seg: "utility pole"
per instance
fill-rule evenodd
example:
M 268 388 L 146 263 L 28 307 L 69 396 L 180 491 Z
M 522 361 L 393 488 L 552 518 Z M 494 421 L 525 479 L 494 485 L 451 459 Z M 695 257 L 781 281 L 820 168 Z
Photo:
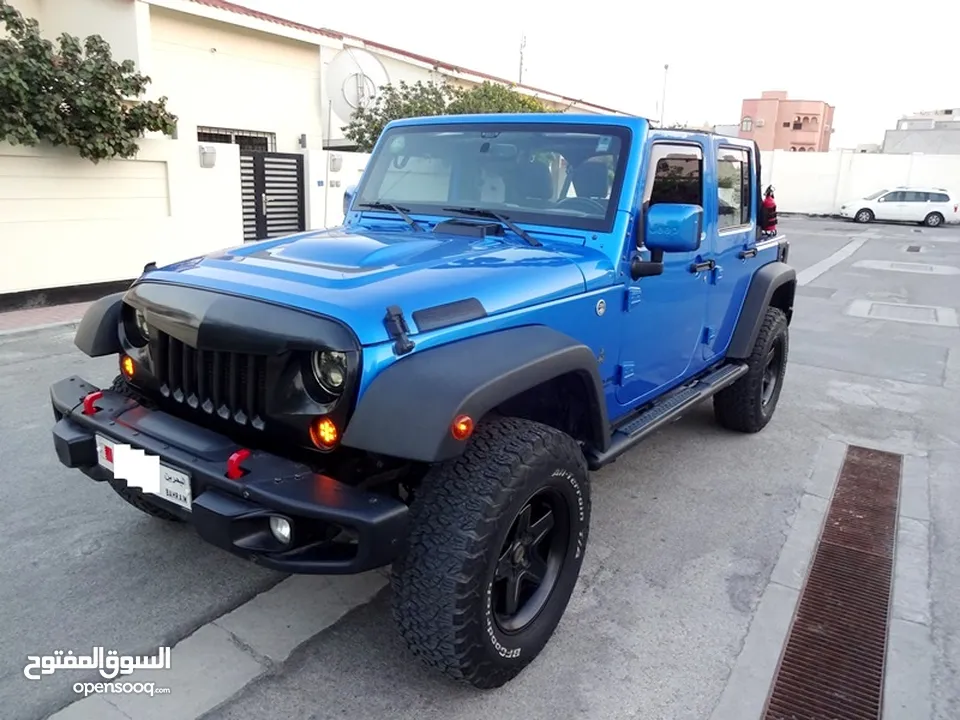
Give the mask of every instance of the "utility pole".
M 662 97 L 660 107 L 660 119 L 659 123 L 660 127 L 663 127 L 664 121 L 664 110 L 666 93 L 667 85 L 667 76 L 669 65 L 664 63 L 664 75 L 662 91 Z
M 519 54 L 519 75 L 518 84 L 522 84 L 522 80 L 524 67 L 524 50 L 526 46 L 526 37 L 523 33 L 520 45 Z

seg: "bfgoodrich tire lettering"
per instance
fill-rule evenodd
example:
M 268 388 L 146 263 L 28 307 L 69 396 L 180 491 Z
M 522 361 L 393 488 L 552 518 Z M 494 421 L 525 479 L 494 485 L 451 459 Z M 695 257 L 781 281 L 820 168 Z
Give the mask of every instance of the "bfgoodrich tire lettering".
M 587 542 L 590 512 L 589 478 L 586 463 L 578 444 L 566 434 L 541 424 L 513 418 L 500 418 L 479 425 L 463 456 L 434 467 L 426 477 L 411 508 L 411 530 L 403 556 L 393 565 L 394 616 L 398 629 L 414 655 L 451 678 L 482 688 L 500 687 L 521 672 L 543 649 L 561 619 L 577 580 Z M 518 588 L 511 614 L 506 588 Z
M 763 429 L 770 421 L 777 405 L 785 375 L 789 346 L 788 325 L 785 313 L 777 308 L 767 308 L 763 322 L 748 362 L 749 371 L 735 383 L 714 396 L 715 415 L 719 423 L 726 428 L 747 433 L 754 433 Z

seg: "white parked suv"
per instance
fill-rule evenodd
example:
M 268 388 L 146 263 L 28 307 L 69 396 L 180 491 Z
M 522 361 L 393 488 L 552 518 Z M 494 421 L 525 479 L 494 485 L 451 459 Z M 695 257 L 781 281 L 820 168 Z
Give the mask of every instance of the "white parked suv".
M 960 196 L 951 193 L 944 189 L 922 186 L 909 186 L 881 190 L 865 197 L 847 202 L 841 206 L 839 213 L 842 217 L 853 218 L 856 222 L 867 223 L 875 220 L 884 221 L 915 222 L 934 227 L 947 223 L 960 222 L 958 211 Z

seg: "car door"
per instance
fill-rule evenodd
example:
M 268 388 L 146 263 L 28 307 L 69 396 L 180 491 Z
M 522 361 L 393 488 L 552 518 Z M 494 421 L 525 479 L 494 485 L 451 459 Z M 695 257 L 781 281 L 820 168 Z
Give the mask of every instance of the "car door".
M 922 222 L 925 218 L 928 212 L 928 193 L 916 191 L 904 191 L 903 214 L 901 220 L 916 222 Z
M 617 400 L 624 405 L 639 404 L 682 379 L 697 354 L 703 329 L 707 290 L 706 273 L 693 271 L 697 263 L 706 263 L 712 256 L 712 245 L 704 239 L 698 251 L 663 254 L 663 274 L 628 281 L 624 332 L 621 339 Z M 648 207 L 660 203 L 694 204 L 704 207 L 704 163 L 705 147 L 702 141 L 657 140 L 655 135 L 648 145 L 640 207 L 643 214 Z M 703 232 L 703 238 L 709 238 L 711 233 Z
M 878 198 L 875 207 L 875 218 L 879 220 L 892 221 L 897 221 L 905 219 L 906 211 L 904 207 L 905 193 L 902 191 L 892 191 Z
M 751 148 L 724 143 L 720 137 L 714 141 L 713 170 L 716 177 L 716 203 L 705 202 L 705 226 L 708 236 L 714 236 L 716 267 L 705 278 L 708 290 L 706 313 L 706 324 L 701 352 L 705 365 L 725 352 L 752 276 L 758 264 L 756 245 L 757 190 L 752 181 L 758 163 Z

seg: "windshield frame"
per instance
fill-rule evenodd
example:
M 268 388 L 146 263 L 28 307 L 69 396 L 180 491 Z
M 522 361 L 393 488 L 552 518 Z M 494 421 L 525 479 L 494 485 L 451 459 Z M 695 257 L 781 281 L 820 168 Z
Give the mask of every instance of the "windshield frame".
M 464 132 L 474 133 L 493 132 L 580 133 L 601 136 L 616 136 L 621 142 L 605 215 L 601 217 L 584 217 L 571 214 L 533 212 L 516 208 L 499 206 L 481 207 L 498 213 L 519 224 L 606 233 L 612 231 L 620 206 L 627 166 L 635 138 L 632 130 L 628 125 L 608 123 L 507 121 L 467 122 L 453 120 L 449 122 L 432 122 L 420 124 L 402 124 L 384 130 L 365 168 L 355 193 L 354 206 L 380 198 L 363 198 L 372 177 L 371 169 L 379 162 L 388 162 L 389 142 L 393 134 Z M 400 203 L 413 215 L 437 216 L 447 218 L 464 216 L 442 208 L 459 205 L 454 199 L 440 203 L 421 203 L 404 201 Z M 366 209 L 359 212 L 378 212 Z

